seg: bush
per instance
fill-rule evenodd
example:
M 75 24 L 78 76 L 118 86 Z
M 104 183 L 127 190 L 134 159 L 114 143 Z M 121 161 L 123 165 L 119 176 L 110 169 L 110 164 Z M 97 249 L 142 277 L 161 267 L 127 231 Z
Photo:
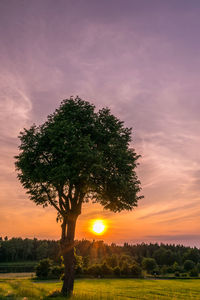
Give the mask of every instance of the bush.
M 198 269 L 197 268 L 193 268 L 189 273 L 190 276 L 193 277 L 198 277 Z
M 190 271 L 191 270 L 195 267 L 195 263 L 191 260 L 186 260 L 184 263 L 184 267 L 185 271 Z
M 168 271 L 165 273 L 173 273 L 174 271 L 173 266 L 167 266 L 166 270 Z
M 102 276 L 101 265 L 97 264 L 95 264 L 91 266 L 87 269 L 88 274 L 93 276 L 95 277 Z
M 132 265 L 131 268 L 131 275 L 134 277 L 141 277 L 142 274 L 142 270 L 140 266 L 136 263 Z
M 75 274 L 78 275 L 82 274 L 83 272 L 83 257 L 76 254 L 76 248 L 74 252 L 75 266 Z
M 48 278 L 48 275 L 50 271 L 51 267 L 53 263 L 49 258 L 44 259 L 40 260 L 38 265 L 36 267 L 36 276 L 39 278 Z
M 83 266 L 82 273 L 82 274 L 86 275 L 90 275 L 89 274 L 88 268 L 84 267 Z
M 118 266 L 118 259 L 116 255 L 112 254 L 112 255 L 106 258 L 106 262 L 109 267 L 114 268 Z
M 127 275 L 131 275 L 131 266 L 126 262 L 124 262 L 121 269 L 121 274 L 127 276 Z
M 176 272 L 182 272 L 183 270 L 181 266 L 176 262 L 173 264 L 173 271 Z
M 196 267 L 197 267 L 198 272 L 200 273 L 200 263 L 198 263 Z
M 180 277 L 180 273 L 177 271 L 174 273 L 175 277 Z
M 200 259 L 200 253 L 198 249 L 196 248 L 191 249 L 191 247 L 184 255 L 184 260 L 192 260 L 196 265 Z
M 75 275 L 78 275 L 83 274 L 84 270 L 83 272 L 83 267 L 79 266 L 78 265 L 75 269 Z
M 112 268 L 109 267 L 105 261 L 101 266 L 101 274 L 105 276 L 106 275 L 111 275 L 113 272 Z
M 155 276 L 162 274 L 161 273 L 161 272 L 158 266 L 154 267 L 156 268 L 150 273 Z
M 39 261 L 39 263 L 36 267 L 36 276 L 41 279 L 59 279 L 64 272 L 64 268 L 63 266 L 59 266 L 53 265 L 53 261 L 47 258 L 48 259 L 43 259 Z
M 119 267 L 120 266 L 115 266 L 117 267 L 113 268 L 113 272 L 115 276 L 120 277 L 121 273 L 121 271 Z
M 102 263 L 104 264 L 95 264 L 86 269 L 84 267 L 83 273 L 86 274 L 91 275 L 95 277 L 110 275 L 114 274 L 113 273 L 113 269 L 108 266 L 106 262 Z
M 161 267 L 160 271 L 162 275 L 164 275 L 168 273 L 168 267 L 165 265 Z M 169 273 L 171 273 L 170 271 Z
M 129 255 L 127 255 L 123 254 L 119 259 L 119 267 L 122 268 L 123 268 L 124 263 L 125 264 L 129 264 L 130 266 L 133 262 L 133 258 Z
M 48 278 L 55 279 L 60 279 L 62 274 L 64 273 L 64 267 L 60 266 L 52 266 L 51 265 L 50 270 L 48 274 Z

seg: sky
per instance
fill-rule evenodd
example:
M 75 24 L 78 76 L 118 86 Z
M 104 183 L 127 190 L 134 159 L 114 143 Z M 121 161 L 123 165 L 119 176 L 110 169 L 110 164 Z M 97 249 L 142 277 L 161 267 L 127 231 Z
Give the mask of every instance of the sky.
M 141 157 L 137 171 L 141 184 L 144 197 L 133 211 L 117 214 L 103 210 L 99 205 L 85 204 L 77 223 L 76 238 L 101 239 L 108 243 L 122 244 L 126 242 L 132 243 L 151 242 L 181 244 L 200 247 L 200 157 L 199 153 L 200 143 L 200 37 L 199 33 L 200 23 L 200 2 L 196 0 L 75 0 L 28 0 L 0 0 L 0 165 L 0 236 L 60 239 L 60 224 L 56 224 L 56 213 L 52 207 L 44 209 L 31 202 L 16 177 L 13 157 L 18 154 L 19 132 L 24 128 L 29 128 L 33 123 L 42 124 L 48 115 L 56 109 L 62 100 L 76 95 L 95 104 L 96 108 L 109 107 L 112 113 L 125 122 L 126 127 L 133 127 L 133 140 L 131 145 Z M 88 230 L 91 219 L 100 218 L 107 220 L 108 228 L 103 236 L 97 237 Z

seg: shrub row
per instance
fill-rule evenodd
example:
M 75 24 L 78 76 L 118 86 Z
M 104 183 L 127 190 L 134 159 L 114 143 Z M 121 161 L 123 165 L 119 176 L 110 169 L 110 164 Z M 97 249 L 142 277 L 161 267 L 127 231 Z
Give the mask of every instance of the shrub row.
M 133 265 L 125 264 L 121 267 L 117 266 L 113 268 L 109 267 L 105 262 L 101 264 L 94 264 L 91 266 L 87 268 L 83 268 L 79 266 L 75 267 L 75 272 L 76 276 L 84 275 L 88 276 L 99 277 L 112 276 L 119 277 L 124 276 L 137 277 L 137 278 L 142 276 L 142 270 L 140 266 L 136 263 L 132 264 Z M 36 267 L 36 274 L 37 278 L 44 279 L 57 279 L 61 278 L 64 272 L 64 266 L 54 265 L 52 260 L 48 259 L 42 259 Z

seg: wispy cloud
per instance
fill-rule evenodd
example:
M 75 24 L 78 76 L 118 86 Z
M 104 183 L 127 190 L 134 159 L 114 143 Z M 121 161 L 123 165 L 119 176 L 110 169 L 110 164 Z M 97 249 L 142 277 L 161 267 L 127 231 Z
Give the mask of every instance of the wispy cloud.
M 171 232 L 173 227 L 178 228 L 177 238 L 185 234 L 195 236 L 199 230 L 199 191 L 200 161 L 199 150 L 200 146 L 199 135 L 200 124 L 199 117 L 200 104 L 199 73 L 200 61 L 198 32 L 200 24 L 199 17 L 200 5 L 195 1 L 175 1 L 172 8 L 171 3 L 154 0 L 150 4 L 136 1 L 111 1 L 91 1 L 87 4 L 80 1 L 74 4 L 64 1 L 31 1 L 27 4 L 12 3 L 12 11 L 9 2 L 0 3 L 0 31 L 2 42 L 0 53 L 1 70 L 0 79 L 0 145 L 1 149 L 0 166 L 0 205 L 9 216 L 16 219 L 16 226 L 8 229 L 8 235 L 15 235 L 15 227 L 21 228 L 30 212 L 36 216 L 38 207 L 33 207 L 16 179 L 13 156 L 17 153 L 17 136 L 20 130 L 34 122 L 41 123 L 59 104 L 62 99 L 76 94 L 96 104 L 97 109 L 106 106 L 111 108 L 112 112 L 125 122 L 126 126 L 133 127 L 133 146 L 142 156 L 138 170 L 143 189 L 144 198 L 133 212 L 114 214 L 100 210 L 101 216 L 112 220 L 112 234 L 108 238 L 111 242 L 136 237 L 150 238 L 149 230 L 156 236 L 167 236 L 167 230 Z M 83 236 L 88 235 L 82 231 L 88 219 L 98 215 L 99 207 L 88 205 L 84 211 L 85 215 L 80 218 L 79 231 Z M 33 218 L 32 224 L 26 231 L 30 233 L 35 227 L 38 236 L 48 235 L 48 231 L 43 221 L 38 223 L 38 217 Z M 48 220 L 53 220 L 54 212 L 50 210 L 45 215 L 51 233 L 54 227 Z M 2 218 L 1 227 L 6 225 L 6 220 Z M 15 215 L 11 210 L 12 205 L 15 209 Z M 127 219 L 130 227 L 127 232 Z M 59 234 L 56 228 L 55 235 Z M 182 215 L 182 227 L 180 224 Z

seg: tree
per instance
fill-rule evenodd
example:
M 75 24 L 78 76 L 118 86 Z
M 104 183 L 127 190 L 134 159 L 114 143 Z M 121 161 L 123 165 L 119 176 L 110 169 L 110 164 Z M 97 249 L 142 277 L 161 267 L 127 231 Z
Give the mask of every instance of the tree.
M 161 247 L 155 251 L 153 255 L 153 259 L 154 257 L 156 261 L 159 265 L 170 265 L 174 263 L 175 259 L 175 257 L 173 253 L 170 249 L 166 250 L 165 248 Z
M 188 249 L 188 250 L 184 255 L 184 260 L 191 260 L 195 263 L 198 263 L 200 260 L 200 254 L 198 249 L 196 248 L 191 248 L 193 249 Z
M 121 274 L 126 276 L 131 274 L 131 265 L 126 261 L 125 260 L 121 267 Z
M 112 268 L 116 267 L 117 265 L 118 267 L 118 259 L 116 255 L 114 254 L 111 255 L 106 258 L 106 261 L 109 267 L 110 266 Z
M 140 266 L 135 262 L 131 267 L 131 275 L 134 277 L 141 277 L 142 273 L 142 270 Z
M 185 271 L 189 271 L 193 269 L 195 267 L 195 263 L 191 260 L 186 260 L 184 263 L 184 269 Z
M 198 277 L 199 273 L 197 268 L 195 266 L 189 273 L 190 277 Z
M 102 275 L 111 275 L 113 272 L 112 268 L 110 266 L 109 267 L 105 261 L 104 261 L 102 265 L 101 263 L 101 269 Z
M 137 201 L 142 197 L 138 195 L 140 188 L 140 183 L 137 177 L 135 170 L 139 156 L 135 153 L 133 149 L 129 148 L 131 140 L 131 129 L 124 127 L 124 123 L 111 114 L 109 108 L 104 108 L 95 113 L 95 106 L 77 97 L 74 99 L 72 97 L 61 102 L 60 107 L 52 114 L 47 117 L 47 121 L 43 124 L 39 126 L 33 125 L 28 129 L 24 129 L 19 136 L 21 143 L 19 147 L 20 152 L 16 159 L 16 168 L 18 172 L 18 177 L 20 181 L 30 197 L 37 205 L 52 206 L 57 210 L 57 220 L 62 221 L 61 248 L 65 266 L 65 273 L 62 291 L 63 295 L 69 295 L 73 292 L 74 274 L 74 241 L 76 221 L 81 212 L 83 202 L 91 201 L 100 203 L 104 208 L 115 212 L 119 212 L 123 210 L 131 210 L 137 205 Z
M 152 272 L 156 269 L 157 265 L 156 262 L 154 258 L 144 258 L 142 262 L 142 266 L 144 270 L 145 269 L 148 273 Z
M 48 254 L 48 246 L 47 242 L 42 242 L 44 243 L 41 243 L 39 247 L 38 247 L 36 251 L 37 259 L 38 260 L 40 260 L 46 258 Z
M 173 267 L 173 271 L 176 272 L 181 272 L 182 271 L 182 267 L 176 262 L 174 262 Z

